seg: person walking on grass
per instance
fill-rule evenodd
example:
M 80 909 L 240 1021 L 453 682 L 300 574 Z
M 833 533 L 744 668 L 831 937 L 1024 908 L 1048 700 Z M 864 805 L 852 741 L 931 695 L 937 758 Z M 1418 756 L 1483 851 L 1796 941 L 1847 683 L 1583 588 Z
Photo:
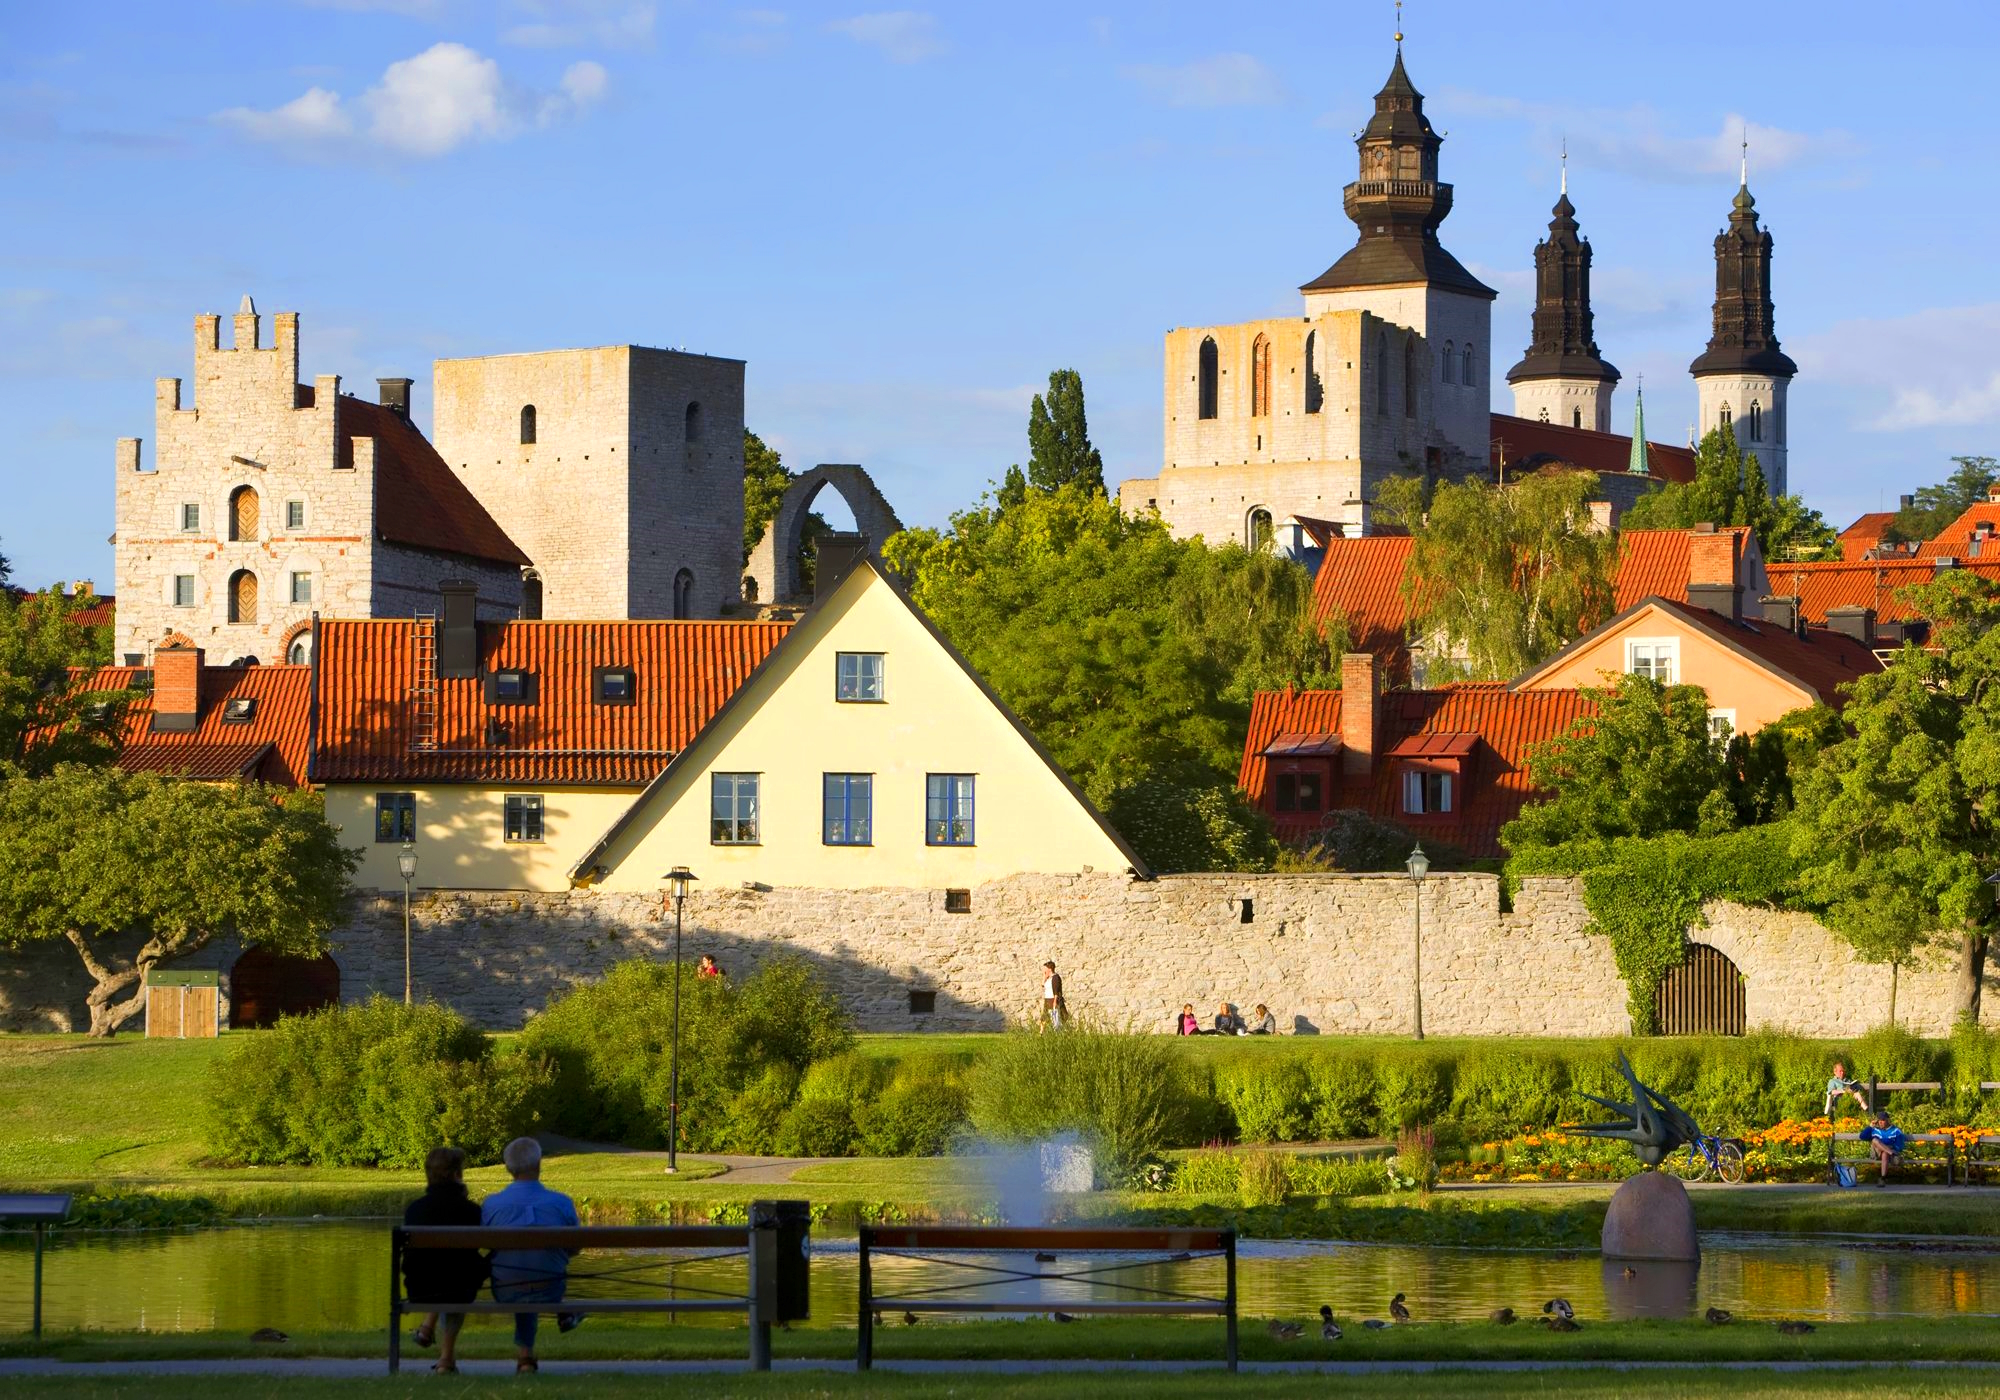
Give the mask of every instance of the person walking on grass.
M 1042 991 L 1042 1002 L 1044 1017 L 1049 1029 L 1058 1030 L 1063 1028 L 1067 1019 L 1067 1010 L 1064 998 L 1062 978 L 1056 969 L 1056 964 L 1051 960 L 1043 963 L 1044 979 Z
M 458 1249 L 409 1249 L 403 1255 L 405 1297 L 421 1303 L 471 1303 L 488 1274 L 486 1258 L 475 1248 Z M 479 1226 L 483 1221 L 481 1206 L 471 1200 L 463 1179 L 465 1152 L 452 1146 L 433 1147 L 425 1159 L 426 1192 L 407 1206 L 403 1220 L 405 1227 L 438 1226 L 452 1227 Z M 460 1312 L 429 1312 L 415 1329 L 413 1341 L 422 1349 L 441 1341 L 440 1357 L 431 1370 L 440 1373 L 457 1373 L 456 1344 L 466 1314 Z
M 542 1149 L 532 1137 L 518 1137 L 506 1145 L 502 1159 L 513 1180 L 510 1185 L 484 1199 L 481 1224 L 491 1227 L 578 1227 L 579 1221 L 572 1198 L 540 1184 Z M 568 1260 L 575 1250 L 551 1248 L 495 1250 L 490 1259 L 495 1301 L 541 1303 L 561 1301 L 566 1291 Z M 517 1349 L 517 1374 L 538 1371 L 534 1350 L 540 1314 L 530 1311 L 514 1314 L 514 1336 Z M 581 1324 L 580 1314 L 557 1313 L 559 1330 L 566 1333 Z

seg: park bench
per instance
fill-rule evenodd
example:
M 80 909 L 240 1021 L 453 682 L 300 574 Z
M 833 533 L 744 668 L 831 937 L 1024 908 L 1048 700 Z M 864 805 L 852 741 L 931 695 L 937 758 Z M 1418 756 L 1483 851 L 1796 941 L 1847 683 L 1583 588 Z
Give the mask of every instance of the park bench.
M 1911 1166 L 1943 1164 L 1946 1185 L 1953 1185 L 1957 1169 L 1956 1139 L 1949 1133 L 1907 1133 L 1905 1147 L 1899 1155 L 1899 1162 Z M 1830 1177 L 1836 1164 L 1843 1161 L 1852 1165 L 1874 1167 L 1873 1151 L 1864 1146 L 1859 1132 L 1838 1132 L 1829 1137 L 1828 1165 Z M 1859 1149 L 1843 1156 L 1840 1151 L 1842 1144 L 1854 1145 Z
M 1014 1313 L 1216 1315 L 1225 1320 L 1224 1353 L 1228 1371 L 1238 1367 L 1236 1240 L 1235 1230 L 1060 1227 L 863 1227 L 859 1233 L 859 1300 L 857 1370 L 872 1368 L 875 1320 L 878 1313 Z M 1163 1265 L 1182 1266 L 1219 1258 L 1223 1266 L 1223 1292 L 1217 1297 L 1118 1278 L 1133 1270 Z M 917 1260 L 963 1271 L 944 1282 L 879 1294 L 873 1284 L 873 1263 L 883 1257 Z M 1095 1287 L 1118 1293 L 1117 1297 L 1059 1296 L 1039 1292 L 1040 1281 Z M 1034 1298 L 977 1296 L 979 1291 L 1037 1282 Z M 1062 1267 L 1061 1255 L 1093 1255 L 1072 1267 Z M 990 1256 L 1025 1255 L 1018 1261 Z M 1104 1259 L 1106 1254 L 1140 1257 Z
M 807 1208 L 804 1202 L 759 1202 L 752 1204 L 749 1224 L 653 1227 L 395 1227 L 392 1234 L 388 1364 L 392 1375 L 400 1370 L 403 1316 L 430 1313 L 556 1314 L 741 1312 L 749 1321 L 749 1363 L 752 1370 L 770 1370 L 770 1325 L 807 1317 Z M 568 1284 L 587 1283 L 624 1290 L 623 1296 L 566 1296 L 559 1301 L 498 1301 L 486 1295 L 469 1302 L 439 1302 L 402 1296 L 403 1261 L 407 1251 L 422 1249 L 644 1251 L 640 1256 L 623 1255 L 579 1268 L 574 1258 L 566 1276 Z M 747 1276 L 743 1293 L 726 1293 L 689 1284 L 676 1275 L 688 1263 L 740 1256 L 746 1258 Z

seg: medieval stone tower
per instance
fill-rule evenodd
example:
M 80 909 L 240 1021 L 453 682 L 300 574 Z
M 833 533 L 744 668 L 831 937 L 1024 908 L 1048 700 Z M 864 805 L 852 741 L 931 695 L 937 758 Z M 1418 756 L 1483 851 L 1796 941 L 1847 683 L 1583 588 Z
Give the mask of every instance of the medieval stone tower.
M 610 347 L 437 360 L 434 369 L 434 435 L 439 452 L 533 561 L 526 583 L 525 615 L 552 618 L 711 618 L 737 599 L 742 574 L 744 361 L 618 344 Z
M 1707 348 L 1689 367 L 1698 389 L 1700 430 L 1704 434 L 1731 423 L 1743 452 L 1757 456 L 1772 496 L 1788 492 L 1786 396 L 1797 365 L 1779 349 L 1770 284 L 1773 237 L 1760 227 L 1754 201 L 1747 187 L 1747 165 L 1726 226 L 1715 238 L 1716 290 L 1713 312 L 1713 333 Z
M 1547 237 L 1535 246 L 1536 302 L 1532 317 L 1531 342 L 1522 360 L 1508 372 L 1517 417 L 1603 432 L 1611 432 L 1612 394 L 1621 376 L 1600 356 L 1595 339 L 1590 297 L 1591 246 L 1581 235 L 1567 190 L 1566 159 L 1559 198 L 1553 209 Z

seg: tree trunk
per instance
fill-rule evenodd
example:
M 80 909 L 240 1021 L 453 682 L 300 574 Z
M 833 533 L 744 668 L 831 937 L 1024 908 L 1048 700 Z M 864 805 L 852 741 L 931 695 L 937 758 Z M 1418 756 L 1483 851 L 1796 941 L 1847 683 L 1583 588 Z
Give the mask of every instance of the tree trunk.
M 204 933 L 186 942 L 176 943 L 157 937 L 149 938 L 135 954 L 130 967 L 114 968 L 98 957 L 86 936 L 75 928 L 65 932 L 94 984 L 86 999 L 90 1020 L 88 1035 L 107 1039 L 145 1007 L 145 975 L 157 965 L 194 953 L 210 940 Z M 122 1001 L 116 998 L 129 991 Z
M 1962 934 L 1958 982 L 1957 1006 L 1959 1017 L 1977 1024 L 1980 1018 L 1983 975 L 1989 942 L 1988 932 L 1979 926 L 1967 925 Z

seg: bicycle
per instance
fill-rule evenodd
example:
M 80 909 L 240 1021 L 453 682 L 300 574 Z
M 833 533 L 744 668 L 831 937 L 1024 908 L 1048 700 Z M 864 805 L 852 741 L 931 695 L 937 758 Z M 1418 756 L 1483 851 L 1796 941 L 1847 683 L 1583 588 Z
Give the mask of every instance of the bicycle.
M 1662 1167 L 1687 1182 L 1696 1183 L 1703 1181 L 1713 1172 L 1726 1184 L 1740 1184 L 1744 1178 L 1743 1152 L 1739 1143 L 1709 1135 L 1702 1135 L 1688 1143 L 1685 1153 L 1676 1153 L 1662 1163 Z

